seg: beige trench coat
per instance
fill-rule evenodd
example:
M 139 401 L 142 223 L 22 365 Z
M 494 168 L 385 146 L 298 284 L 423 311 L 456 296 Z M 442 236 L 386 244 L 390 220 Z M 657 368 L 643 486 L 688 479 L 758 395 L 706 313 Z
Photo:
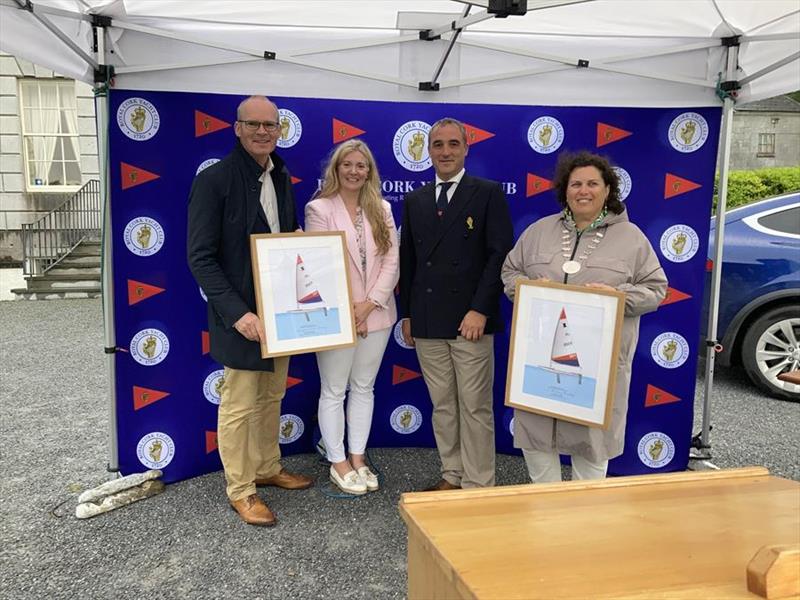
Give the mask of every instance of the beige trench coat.
M 610 212 L 596 229 L 604 233 L 597 246 L 582 263 L 581 271 L 568 277 L 569 284 L 603 283 L 625 293 L 625 306 L 614 401 L 610 427 L 606 430 L 567 422 L 515 409 L 514 447 L 544 451 L 555 450 L 562 454 L 577 455 L 596 462 L 613 458 L 623 453 L 632 361 L 638 339 L 640 315 L 656 310 L 667 292 L 667 279 L 652 246 L 638 227 L 630 222 L 625 211 L 617 216 Z M 541 219 L 527 228 L 506 258 L 501 273 L 506 295 L 513 301 L 516 280 L 546 278 L 556 282 L 564 282 L 562 236 L 565 227 L 569 232 L 570 252 L 575 245 L 576 231 L 559 213 Z M 575 257 L 579 257 L 595 237 L 592 230 L 581 235 Z

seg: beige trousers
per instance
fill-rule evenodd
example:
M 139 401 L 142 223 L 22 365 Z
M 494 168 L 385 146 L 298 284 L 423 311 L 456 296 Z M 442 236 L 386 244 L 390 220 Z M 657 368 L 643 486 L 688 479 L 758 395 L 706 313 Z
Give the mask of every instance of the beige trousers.
M 561 482 L 562 478 L 561 466 L 559 453 L 554 451 L 548 452 L 522 448 L 522 451 L 530 477 L 533 483 Z M 571 455 L 572 473 L 572 480 L 589 480 L 605 478 L 609 460 L 603 460 L 594 462 L 577 455 Z
M 442 465 L 442 478 L 453 484 L 466 488 L 491 486 L 495 485 L 495 453 L 493 401 L 494 352 L 492 335 L 484 335 L 478 342 L 471 342 L 460 336 L 455 339 L 415 339 L 417 354 L 433 405 L 432 425 Z
M 221 386 L 221 401 L 218 413 L 218 447 L 227 483 L 226 493 L 231 500 L 240 500 L 256 492 L 255 480 L 270 477 L 279 473 L 281 469 L 280 461 L 279 432 L 281 401 L 285 393 L 289 361 L 289 357 L 274 358 L 274 372 L 242 370 L 224 367 L 224 380 Z

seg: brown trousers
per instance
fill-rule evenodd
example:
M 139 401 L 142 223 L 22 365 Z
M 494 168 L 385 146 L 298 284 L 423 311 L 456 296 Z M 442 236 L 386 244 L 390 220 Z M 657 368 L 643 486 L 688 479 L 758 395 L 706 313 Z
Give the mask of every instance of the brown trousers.
M 478 342 L 471 342 L 459 336 L 455 339 L 415 339 L 417 354 L 433 405 L 432 423 L 438 450 L 442 464 L 442 478 L 453 484 L 466 488 L 491 486 L 495 485 L 495 451 L 493 405 L 494 352 L 492 335 L 484 335 Z
M 289 357 L 274 358 L 274 372 L 242 370 L 224 367 L 224 380 L 221 386 L 221 401 L 218 413 L 218 446 L 227 484 L 226 492 L 230 500 L 240 500 L 256 492 L 255 480 L 270 477 L 281 471 L 279 440 L 279 430 L 281 401 L 285 393 L 289 361 Z

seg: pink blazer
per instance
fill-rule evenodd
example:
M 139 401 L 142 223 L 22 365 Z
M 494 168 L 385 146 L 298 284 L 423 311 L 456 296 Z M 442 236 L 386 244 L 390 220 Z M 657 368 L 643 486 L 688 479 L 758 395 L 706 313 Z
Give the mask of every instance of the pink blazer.
M 399 279 L 399 257 L 396 229 L 389 202 L 382 201 L 387 225 L 390 229 L 391 246 L 385 255 L 378 254 L 369 220 L 364 218 L 364 232 L 366 240 L 367 268 L 366 287 L 361 276 L 361 262 L 355 228 L 340 195 L 331 198 L 318 198 L 308 203 L 305 208 L 305 230 L 309 232 L 318 231 L 341 231 L 345 232 L 351 289 L 354 303 L 371 299 L 382 306 L 369 314 L 367 321 L 367 331 L 372 332 L 390 327 L 397 321 L 397 312 L 394 294 L 394 289 Z

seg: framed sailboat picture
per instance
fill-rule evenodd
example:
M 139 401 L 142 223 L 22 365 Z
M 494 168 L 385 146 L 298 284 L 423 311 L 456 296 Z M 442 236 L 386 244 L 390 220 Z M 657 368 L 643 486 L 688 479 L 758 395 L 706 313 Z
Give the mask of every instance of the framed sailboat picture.
M 508 365 L 505 404 L 514 408 L 603 429 L 609 425 L 615 389 L 617 360 L 619 352 L 624 312 L 624 296 L 622 292 L 540 281 L 519 280 L 516 287 Z
M 264 327 L 266 339 L 261 345 L 261 353 L 264 358 L 313 352 L 354 345 L 356 341 L 355 323 L 347 265 L 344 232 L 291 233 L 251 235 L 251 252 L 258 314 Z

